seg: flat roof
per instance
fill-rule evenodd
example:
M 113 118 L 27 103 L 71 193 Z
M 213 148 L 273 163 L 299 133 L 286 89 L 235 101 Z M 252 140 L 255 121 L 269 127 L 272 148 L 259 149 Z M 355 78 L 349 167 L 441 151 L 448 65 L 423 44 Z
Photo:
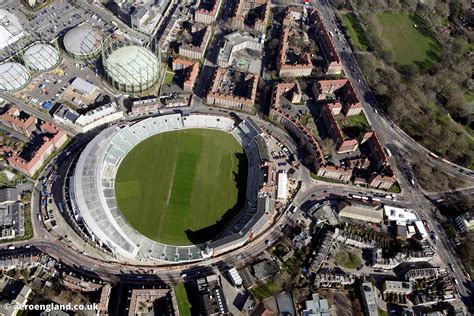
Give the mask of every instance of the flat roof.
M 277 196 L 278 199 L 287 199 L 288 190 L 287 185 L 288 187 L 288 181 L 287 174 L 285 173 L 278 173 Z
M 97 87 L 94 85 L 83 79 L 79 77 L 75 78 L 71 84 L 71 85 L 74 89 L 79 90 L 87 94 L 91 94 Z
M 383 219 L 383 212 L 372 209 L 348 205 L 340 210 L 339 216 L 341 216 L 373 223 L 381 223 Z
M 239 286 L 241 285 L 243 281 L 240 275 L 236 269 L 237 268 L 233 268 L 229 270 L 229 273 L 235 285 Z
M 385 215 L 389 221 L 396 221 L 408 223 L 411 223 L 417 220 L 417 218 L 416 214 L 412 211 L 405 209 L 389 205 L 384 205 L 384 211 Z

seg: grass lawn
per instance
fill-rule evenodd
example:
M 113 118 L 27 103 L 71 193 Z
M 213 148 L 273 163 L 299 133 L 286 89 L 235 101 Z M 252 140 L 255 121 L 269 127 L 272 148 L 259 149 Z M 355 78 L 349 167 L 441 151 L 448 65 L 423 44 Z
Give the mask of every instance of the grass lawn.
M 274 281 L 269 281 L 267 283 L 257 287 L 250 289 L 250 291 L 257 299 L 262 300 L 267 298 L 275 294 L 279 290 L 278 287 Z
M 126 220 L 141 233 L 154 240 L 177 245 L 186 245 L 200 243 L 212 239 L 229 223 L 232 218 L 244 205 L 247 174 L 247 160 L 242 147 L 230 134 L 222 131 L 203 129 L 190 129 L 159 134 L 145 140 L 133 148 L 122 162 L 116 175 L 115 191 L 118 205 Z
M 336 264 L 345 268 L 350 269 L 355 269 L 361 265 L 361 259 L 357 255 L 350 251 L 341 251 L 336 254 L 335 260 Z
M 395 182 L 391 187 L 389 191 L 395 193 L 401 193 L 401 189 L 399 183 L 397 182 Z
M 297 257 L 293 255 L 294 256 L 290 257 L 287 261 L 285 261 L 283 265 L 285 269 L 288 273 L 292 274 L 298 271 L 300 268 L 301 263 L 299 261 Z
M 0 185 L 4 185 L 8 186 L 10 185 L 14 185 L 15 179 L 10 180 L 7 176 L 3 171 L 4 170 L 0 171 Z
M 338 116 L 342 118 L 339 123 L 345 136 L 350 139 L 358 137 L 361 133 L 366 132 L 371 130 L 370 126 L 363 112 L 359 113 L 361 114 L 350 116 Z
M 166 71 L 165 79 L 164 80 L 163 84 L 168 84 L 172 83 L 175 73 L 170 71 Z
M 320 176 L 314 173 L 311 173 L 311 177 L 316 180 L 332 183 L 340 183 L 345 184 L 346 182 L 344 181 L 328 178 Z
M 439 49 L 435 39 L 430 35 L 431 31 L 425 25 L 421 19 L 407 13 L 382 13 L 377 15 L 377 18 L 382 30 L 382 38 L 390 45 L 389 49 L 394 53 L 394 62 L 403 65 L 407 65 L 418 62 L 425 63 L 434 63 Z
M 367 40 L 362 26 L 357 19 L 354 13 L 347 13 L 345 14 L 341 14 L 341 19 L 343 24 L 346 28 L 353 46 L 358 50 L 363 51 L 367 50 L 368 46 L 367 45 Z
M 179 284 L 174 288 L 177 301 L 180 314 L 180 315 L 185 316 L 191 316 L 191 305 L 189 302 L 184 284 L 182 283 L 180 284 Z

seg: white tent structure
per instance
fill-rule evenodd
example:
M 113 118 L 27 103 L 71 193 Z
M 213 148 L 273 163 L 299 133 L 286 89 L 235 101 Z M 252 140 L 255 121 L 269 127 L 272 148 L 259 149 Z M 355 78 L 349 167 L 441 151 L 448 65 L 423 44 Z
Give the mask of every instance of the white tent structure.
M 0 50 L 14 43 L 18 40 L 25 35 L 23 28 L 20 23 L 16 16 L 4 9 L 0 9 Z

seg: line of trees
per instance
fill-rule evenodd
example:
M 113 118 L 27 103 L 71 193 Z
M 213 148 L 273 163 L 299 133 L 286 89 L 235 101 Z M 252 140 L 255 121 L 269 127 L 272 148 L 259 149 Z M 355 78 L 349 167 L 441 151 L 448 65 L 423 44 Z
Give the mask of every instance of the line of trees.
M 365 31 L 364 36 L 368 49 L 356 54 L 359 64 L 380 104 L 387 114 L 401 127 L 416 140 L 436 153 L 454 162 L 467 167 L 474 165 L 474 139 L 472 133 L 474 129 L 474 116 L 468 107 L 466 95 L 474 92 L 474 83 L 471 78 L 473 57 L 466 51 L 466 34 L 459 36 L 459 28 L 452 23 L 447 27 L 440 22 L 457 20 L 469 2 L 463 0 L 425 1 L 421 4 L 415 1 L 383 0 L 370 1 L 356 0 L 351 1 L 330 0 L 336 8 L 353 9 Z M 393 54 L 384 42 L 375 13 L 386 11 L 401 11 L 416 13 L 413 18 L 423 33 L 434 38 L 439 46 L 436 53 L 432 52 L 431 61 L 400 65 L 393 62 Z

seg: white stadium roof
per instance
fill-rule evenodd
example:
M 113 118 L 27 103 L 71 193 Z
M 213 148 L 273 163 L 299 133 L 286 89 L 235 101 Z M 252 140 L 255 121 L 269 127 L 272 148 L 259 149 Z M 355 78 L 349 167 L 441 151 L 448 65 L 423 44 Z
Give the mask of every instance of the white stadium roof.
M 25 65 L 32 69 L 36 71 L 47 71 L 52 69 L 56 67 L 59 62 L 59 51 L 54 47 L 48 44 L 41 43 L 37 43 L 27 48 L 24 53 L 23 58 Z
M 4 9 L 0 9 L 0 50 L 12 44 L 20 39 L 24 34 L 23 28 L 20 23 L 16 16 Z
M 153 117 L 140 121 L 134 124 L 120 127 L 113 126 L 104 130 L 89 143 L 82 153 L 78 161 L 74 172 L 71 199 L 75 214 L 82 219 L 89 232 L 115 253 L 131 259 L 142 260 L 153 259 L 172 262 L 181 261 L 193 261 L 202 259 L 206 254 L 202 253 L 204 245 L 179 246 L 164 244 L 147 238 L 134 229 L 123 217 L 116 202 L 114 186 L 116 173 L 122 160 L 133 147 L 145 139 L 159 133 L 186 128 L 211 128 L 229 131 L 233 128 L 234 121 L 230 118 L 206 115 L 192 115 L 183 119 L 180 114 L 173 114 L 163 116 Z

